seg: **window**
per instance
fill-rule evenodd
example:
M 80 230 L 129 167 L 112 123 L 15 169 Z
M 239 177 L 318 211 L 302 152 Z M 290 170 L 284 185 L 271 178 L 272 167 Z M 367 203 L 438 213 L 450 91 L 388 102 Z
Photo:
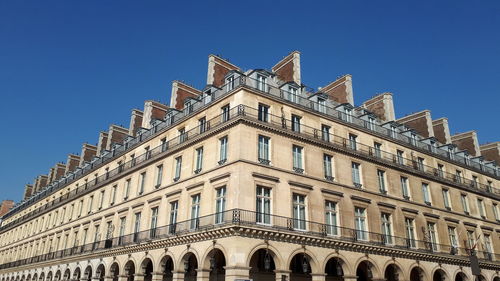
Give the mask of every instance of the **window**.
M 303 173 L 304 169 L 303 171 L 302 152 L 303 148 L 299 146 L 295 145 L 294 144 L 292 148 L 293 156 L 293 170 L 298 173 Z
M 424 158 L 418 157 L 417 160 L 417 169 L 421 171 L 424 171 Z
M 182 161 L 182 156 L 179 156 L 175 158 L 175 168 L 174 181 L 178 181 L 181 175 Z
M 454 227 L 449 226 L 448 228 L 448 232 L 450 245 L 451 247 L 456 248 L 458 247 L 458 243 L 456 231 L 456 228 Z M 454 251 L 453 249 L 452 251 Z
M 344 107 L 345 121 L 350 122 L 352 122 L 352 109 L 347 107 Z
M 442 193 L 443 197 L 444 207 L 449 210 L 451 210 L 450 200 L 449 191 L 448 189 L 442 189 Z
M 379 170 L 377 170 L 377 175 L 379 190 L 382 194 L 386 194 L 387 192 L 385 182 L 385 171 Z
M 117 185 L 114 185 L 112 188 L 110 198 L 110 205 L 113 205 L 115 202 L 117 189 Z M 71 213 L 71 217 L 72 217 L 73 209 L 72 207 Z M 73 208 L 73 205 L 72 206 Z
M 170 209 L 169 228 L 169 232 L 170 234 L 174 234 L 176 231 L 176 227 L 178 208 L 178 201 L 174 201 L 170 203 Z
M 318 98 L 318 111 L 322 113 L 326 113 L 326 100 L 322 98 Z
M 323 163 L 325 179 L 331 181 L 335 180 L 334 179 L 332 168 L 332 156 L 327 154 L 324 154 L 323 157 Z
M 128 200 L 127 199 L 129 195 L 130 190 L 130 186 L 131 180 L 129 179 L 127 179 L 124 186 L 124 200 Z
M 166 151 L 168 147 L 168 143 L 166 138 L 162 138 L 160 141 L 161 145 L 161 152 L 162 152 Z
M 444 165 L 440 164 L 438 164 L 437 175 L 440 177 L 444 177 Z
M 473 187 L 477 188 L 478 186 L 478 177 L 473 175 L 472 178 L 472 187 Z
M 98 242 L 100 239 L 100 235 L 99 231 L 100 229 L 100 225 L 95 225 L 94 239 L 94 243 Z
M 488 192 L 492 192 L 493 185 L 492 181 L 489 181 L 488 179 L 487 184 L 487 190 Z
M 84 204 L 83 200 L 84 199 L 80 200 L 79 205 L 79 212 L 78 216 L 79 218 L 82 214 L 83 210 L 83 204 Z
M 215 223 L 218 224 L 224 222 L 224 215 L 226 198 L 226 188 L 225 186 L 216 190 L 216 212 Z
M 197 174 L 201 172 L 202 171 L 203 161 L 203 151 L 204 151 L 203 147 L 200 147 L 196 149 L 195 167 L 194 173 Z
M 411 199 L 410 198 L 409 188 L 408 185 L 408 178 L 404 177 L 400 177 L 401 186 L 403 198 L 407 200 Z
M 382 157 L 381 153 L 382 154 L 381 150 L 382 144 L 375 142 L 374 143 L 374 156 L 380 158 Z
M 235 79 L 234 75 L 232 75 L 227 78 L 226 79 L 227 91 L 230 91 L 234 89 L 235 85 Z
M 431 197 L 429 189 L 429 185 L 426 183 L 422 183 L 422 191 L 424 203 L 428 205 L 431 205 Z
M 200 194 L 196 194 L 191 197 L 192 198 L 191 209 L 191 229 L 195 229 L 199 227 L 199 223 L 200 203 Z
M 179 143 L 181 143 L 187 140 L 187 135 L 185 129 L 186 128 L 181 128 L 178 130 L 179 138 Z
M 470 230 L 467 230 L 467 244 L 469 245 L 467 245 L 469 249 L 473 249 L 472 248 L 475 244 L 474 231 Z
M 415 133 L 411 133 L 410 143 L 415 146 L 416 146 L 417 139 L 417 135 Z
M 270 138 L 265 136 L 259 135 L 258 138 L 258 161 L 262 164 L 264 164 L 269 165 L 270 161 L 269 152 L 269 146 Z
M 143 194 L 144 190 L 145 180 L 146 176 L 146 172 L 144 172 L 139 175 L 139 186 L 138 193 L 139 195 Z
M 390 135 L 392 138 L 396 138 L 397 136 L 397 128 L 393 126 L 390 126 Z
M 448 157 L 452 160 L 454 160 L 454 149 L 451 147 L 449 147 L 448 150 Z
M 353 134 L 349 134 L 349 145 L 352 150 L 357 150 L 357 136 Z
M 490 235 L 484 235 L 484 246 L 485 256 L 488 260 L 492 260 L 492 256 L 493 250 L 491 243 Z
M 492 206 L 494 217 L 498 222 L 500 219 L 499 213 L 498 206 L 497 204 L 493 204 Z
M 368 129 L 373 130 L 375 130 L 375 118 L 373 117 L 368 117 L 368 120 L 367 125 Z
M 321 127 L 322 140 L 325 141 L 330 142 L 330 128 L 332 127 L 322 124 Z
M 381 225 L 384 242 L 386 244 L 392 244 L 393 242 L 392 232 L 391 219 L 391 215 L 387 213 L 382 213 L 381 216 Z
M 368 239 L 367 235 L 366 214 L 366 209 L 364 208 L 359 207 L 355 207 L 355 220 L 356 238 L 359 240 L 366 240 Z
M 456 170 L 456 179 L 455 177 L 456 182 L 461 183 L 462 183 L 462 172 L 460 170 Z
M 147 159 L 151 158 L 151 154 L 150 147 L 148 146 L 144 148 L 145 150 L 145 159 Z
M 207 124 L 206 119 L 207 118 L 203 117 L 198 120 L 199 134 L 200 132 L 200 134 L 205 132 L 207 129 Z
M 263 75 L 259 74 L 257 74 L 257 89 L 261 91 L 267 92 L 267 77 Z
M 435 227 L 435 223 L 429 222 L 428 221 L 427 225 L 429 240 L 428 240 L 431 245 L 431 250 L 436 251 L 438 250 L 438 246 L 437 233 Z
M 305 224 L 306 222 L 306 215 L 305 211 L 306 207 L 305 202 L 305 195 L 293 194 L 293 225 L 294 229 L 303 230 L 307 229 Z
M 229 105 L 226 105 L 221 108 L 222 118 L 222 122 L 227 122 L 230 118 L 230 110 Z
M 192 101 L 186 101 L 185 104 L 184 109 L 185 115 L 188 115 L 193 112 L 193 106 L 191 102 Z
M 105 190 L 101 190 L 99 200 L 99 210 L 102 209 L 104 200 L 104 196 Z
M 360 164 L 355 162 L 354 162 L 351 163 L 352 171 L 352 177 L 353 185 L 357 187 L 357 188 L 361 188 L 362 186 L 360 172 Z
M 158 165 L 156 171 L 157 169 L 156 173 L 157 171 L 156 179 L 156 183 L 155 187 L 157 188 L 161 186 L 163 173 L 163 165 Z
M 152 238 L 156 237 L 157 224 L 158 220 L 158 207 L 155 207 L 151 209 L 151 214 L 150 231 L 150 238 Z
M 111 221 L 109 221 L 107 222 L 106 239 L 111 239 L 113 236 L 113 225 Z
M 293 87 L 294 86 L 289 86 L 288 89 L 288 100 L 292 102 L 297 103 L 298 96 L 297 93 L 297 88 Z
M 141 213 L 139 212 L 137 213 L 135 213 L 135 219 L 134 228 L 133 241 L 136 242 L 138 241 L 139 237 L 140 227 Z
M 88 213 L 89 215 L 92 211 L 93 205 L 93 196 L 92 194 L 89 198 L 88 203 Z
M 326 229 L 326 233 L 329 235 L 338 235 L 338 228 L 337 209 L 337 205 L 335 202 L 329 201 L 325 201 L 325 213 Z
M 259 223 L 270 224 L 271 200 L 271 190 L 268 188 L 260 186 L 257 186 L 256 193 L 256 219 L 257 223 Z
M 466 194 L 461 194 L 461 202 L 463 210 L 466 215 L 469 215 L 469 208 L 468 199 Z
M 268 122 L 269 120 L 269 107 L 270 106 L 259 103 L 258 108 L 258 120 L 264 122 Z
M 396 154 L 397 163 L 401 165 L 404 165 L 404 152 L 400 150 L 397 150 L 397 156 Z
M 481 198 L 477 198 L 477 205 L 479 213 L 479 214 L 483 219 L 485 218 L 484 203 L 482 199 Z
M 119 235 L 119 239 L 118 243 L 121 244 L 122 244 L 124 235 L 125 235 L 126 219 L 126 217 L 122 217 L 121 219 L 120 217 L 120 224 Z
M 220 150 L 219 165 L 220 165 L 224 164 L 227 160 L 227 155 L 228 137 L 226 136 L 219 139 L 220 146 Z
M 301 117 L 296 115 L 292 115 L 292 125 L 291 123 L 292 127 L 292 131 L 299 132 L 300 132 L 301 118 Z

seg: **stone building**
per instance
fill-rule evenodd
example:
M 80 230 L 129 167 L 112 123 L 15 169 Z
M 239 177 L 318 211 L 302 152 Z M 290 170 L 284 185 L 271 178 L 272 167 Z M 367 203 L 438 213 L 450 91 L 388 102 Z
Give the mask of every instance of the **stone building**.
M 108 131 L 100 132 L 97 145 L 84 144 L 80 155 L 70 154 L 66 164 L 59 163 L 45 175 L 38 176 L 23 200 L 3 216 L 0 231 L 0 281 L 42 281 L 81 280 L 92 281 L 245 280 L 474 281 L 499 281 L 500 259 L 500 169 L 492 159 L 498 159 L 498 150 L 479 146 L 475 132 L 451 137 L 447 118 L 432 120 L 430 112 L 426 110 L 395 120 L 391 93 L 383 93 L 355 107 L 351 75 L 345 75 L 314 92 L 301 83 L 300 52 L 292 52 L 268 71 L 263 69 L 244 70 L 217 56 L 209 56 L 207 86 L 201 90 L 174 80 L 170 105 L 147 100 L 143 110 L 133 109 L 129 128 L 111 125 Z M 480 275 L 474 276 L 471 270 L 470 254 L 479 259 Z M 475 148 L 471 154 L 463 146 Z

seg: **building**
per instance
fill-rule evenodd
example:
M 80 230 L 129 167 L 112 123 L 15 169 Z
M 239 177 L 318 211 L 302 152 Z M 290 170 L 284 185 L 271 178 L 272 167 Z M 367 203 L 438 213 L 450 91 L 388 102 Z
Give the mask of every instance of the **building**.
M 315 92 L 301 83 L 300 54 L 293 51 L 269 70 L 258 69 L 246 71 L 217 56 L 209 56 L 207 85 L 203 91 L 174 80 L 170 106 L 147 100 L 143 110 L 133 109 L 129 129 L 114 125 L 99 134 L 97 145 L 83 144 L 81 155 L 69 155 L 66 163 L 56 164 L 47 175 L 38 176 L 25 198 L 4 216 L 0 232 L 0 281 L 104 280 L 109 281 L 226 280 L 247 279 L 259 280 L 474 281 L 469 254 L 474 253 L 481 269 L 478 280 L 499 281 L 500 259 L 500 169 L 493 160 L 498 159 L 497 145 L 489 144 L 481 150 L 475 131 L 451 136 L 446 117 L 433 120 L 429 111 L 422 111 L 395 120 L 391 93 L 382 93 L 355 107 L 351 75 L 345 75 Z
M 10 200 L 3 200 L 0 205 L 0 216 L 2 216 L 6 214 L 14 205 L 14 201 Z

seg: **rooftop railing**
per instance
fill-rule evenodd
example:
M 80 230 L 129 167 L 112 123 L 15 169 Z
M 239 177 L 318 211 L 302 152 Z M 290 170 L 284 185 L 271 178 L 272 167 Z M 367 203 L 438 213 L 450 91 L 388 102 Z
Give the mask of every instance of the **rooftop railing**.
M 5 269 L 70 257 L 87 254 L 92 254 L 122 247 L 154 242 L 155 241 L 171 239 L 183 235 L 207 231 L 224 227 L 237 226 L 246 226 L 297 234 L 318 237 L 350 243 L 363 244 L 386 248 L 394 248 L 407 251 L 444 255 L 461 256 L 465 257 L 471 254 L 471 250 L 467 248 L 436 243 L 427 237 L 423 240 L 418 240 L 413 237 L 403 237 L 395 236 L 390 233 L 380 233 L 372 232 L 361 229 L 353 229 L 325 223 L 296 218 L 281 216 L 241 209 L 233 209 L 188 220 L 125 235 L 100 239 L 98 234 L 96 241 L 60 250 L 52 251 L 13 261 L 6 262 L 0 265 L 0 269 Z M 499 255 L 485 251 L 474 251 L 478 258 L 484 261 L 492 261 L 496 262 L 500 259 Z

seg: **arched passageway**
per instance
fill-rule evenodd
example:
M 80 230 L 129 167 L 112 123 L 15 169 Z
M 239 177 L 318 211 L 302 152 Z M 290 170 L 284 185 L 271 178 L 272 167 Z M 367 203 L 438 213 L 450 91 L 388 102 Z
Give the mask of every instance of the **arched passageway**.
M 300 253 L 295 255 L 292 259 L 290 263 L 290 267 L 289 268 L 291 272 L 290 275 L 290 280 L 293 281 L 301 281 L 312 280 L 311 271 L 310 261 L 310 257 L 306 254 L 304 253 Z
M 62 271 L 58 270 L 55 275 L 54 280 L 55 281 L 60 281 L 61 279 L 61 272 Z
M 84 277 L 83 275 L 84 280 L 88 281 L 92 281 L 92 268 L 89 264 L 89 266 L 87 266 L 84 272 Z
M 38 281 L 38 277 L 37 273 L 35 273 L 32 278 L 31 281 Z
M 276 276 L 275 272 L 276 268 L 273 256 L 275 256 L 273 252 L 267 249 L 260 249 L 254 253 L 251 258 L 249 264 L 251 268 L 250 271 L 250 279 L 256 280 L 269 281 L 276 281 Z
M 173 261 L 171 257 L 167 255 L 168 256 L 164 256 L 160 262 L 161 271 L 162 275 L 162 281 L 172 281 L 173 277 L 173 269 L 174 271 Z
M 79 267 L 78 267 L 74 270 L 73 275 L 73 280 L 80 280 L 81 276 L 81 271 Z
M 431 280 L 436 281 L 448 281 L 446 277 L 446 275 L 444 271 L 440 269 L 439 269 L 435 271 L 433 275 L 433 279 Z
M 127 278 L 127 281 L 134 281 L 135 274 L 136 270 L 135 269 L 135 265 L 133 261 L 131 260 L 130 260 L 125 264 L 124 269 L 124 273 Z
M 153 265 L 151 259 L 147 258 L 141 263 L 141 275 L 142 273 L 144 277 L 144 281 L 152 281 Z
M 462 272 L 458 272 L 460 273 L 457 273 L 455 277 L 455 281 L 468 281 L 468 279 L 466 275 Z
M 369 261 L 362 261 L 358 266 L 356 270 L 357 281 L 371 281 L 373 280 L 373 276 L 372 265 Z
M 384 271 L 384 276 L 386 281 L 398 281 L 400 280 L 402 276 L 401 275 L 402 273 L 400 268 L 395 264 L 391 264 L 387 266 L 385 272 Z
M 343 281 L 344 279 L 344 274 L 343 267 L 342 267 L 344 263 L 341 259 L 337 258 L 330 258 L 327 263 L 325 267 L 325 275 L 326 273 L 325 280 L 328 281 Z
M 69 281 L 71 278 L 71 273 L 69 268 L 67 268 L 64 273 L 63 276 L 63 280 L 65 281 Z
M 411 270 L 410 275 L 410 281 L 422 281 L 424 280 L 423 275 L 423 270 L 419 267 L 415 267 Z
M 53 275 L 51 271 L 47 274 L 46 281 L 52 281 L 53 279 Z
M 196 281 L 197 277 L 198 262 L 195 255 L 192 253 L 187 253 L 182 260 L 183 261 L 184 269 L 184 280 L 187 281 Z
M 212 281 L 224 281 L 225 279 L 225 270 L 226 262 L 225 257 L 221 250 L 217 249 L 213 249 L 207 256 L 210 269 L 209 280 Z
M 96 272 L 96 279 L 98 279 L 100 281 L 104 281 L 105 272 L 105 268 L 104 264 L 101 264 L 97 267 Z
M 118 277 L 120 272 L 118 263 L 114 262 L 110 267 L 110 276 L 112 279 L 112 281 L 118 281 Z
M 40 275 L 39 281 L 45 281 L 45 274 L 43 271 Z

